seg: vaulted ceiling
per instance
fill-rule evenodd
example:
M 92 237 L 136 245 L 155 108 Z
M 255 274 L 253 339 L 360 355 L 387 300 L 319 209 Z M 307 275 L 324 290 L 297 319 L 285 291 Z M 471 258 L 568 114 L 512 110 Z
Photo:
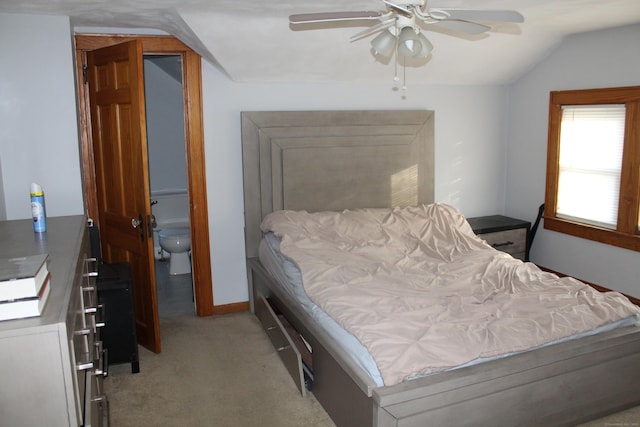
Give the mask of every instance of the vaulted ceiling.
M 288 21 L 289 14 L 342 11 L 385 10 L 383 0 L 299 0 L 293 1 L 269 0 L 0 0 L 0 13 L 21 13 L 70 16 L 74 28 L 123 28 L 123 33 L 135 29 L 155 29 L 174 35 L 221 69 L 234 81 L 247 82 L 391 81 L 396 63 L 375 56 L 370 44 L 371 36 L 352 42 L 351 37 L 376 22 L 340 23 L 291 26 Z M 640 23 L 640 0 L 428 0 L 428 8 L 515 9 L 525 17 L 524 24 L 504 23 L 493 25 L 491 31 L 475 36 L 429 27 L 424 32 L 435 47 L 430 55 L 407 66 L 406 73 L 412 84 L 508 84 L 537 63 L 567 36 L 572 34 Z

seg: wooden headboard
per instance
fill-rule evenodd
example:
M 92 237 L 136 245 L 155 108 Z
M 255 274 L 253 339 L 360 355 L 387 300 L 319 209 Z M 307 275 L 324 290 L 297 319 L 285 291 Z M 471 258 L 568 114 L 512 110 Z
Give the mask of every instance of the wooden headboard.
M 276 210 L 338 211 L 344 209 L 407 206 L 434 202 L 434 112 L 422 110 L 390 111 L 313 111 L 245 112 L 241 113 L 245 212 L 245 236 L 247 257 L 255 257 L 261 236 L 259 226 L 265 215 Z

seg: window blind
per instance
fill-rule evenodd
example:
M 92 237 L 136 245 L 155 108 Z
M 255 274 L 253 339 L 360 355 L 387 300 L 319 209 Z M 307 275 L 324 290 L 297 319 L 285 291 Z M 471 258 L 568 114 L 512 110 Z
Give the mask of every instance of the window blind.
M 608 228 L 615 229 L 618 215 L 618 203 L 624 139 L 625 117 L 625 105 L 614 105 L 563 106 L 560 139 L 559 175 L 557 199 L 557 212 L 558 216 Z

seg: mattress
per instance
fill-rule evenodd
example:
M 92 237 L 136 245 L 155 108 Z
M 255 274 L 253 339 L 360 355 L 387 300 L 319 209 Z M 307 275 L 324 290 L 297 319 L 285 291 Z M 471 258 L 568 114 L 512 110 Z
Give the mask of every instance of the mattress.
M 578 338 L 637 323 L 637 314 L 631 314 L 595 327 L 590 327 L 577 333 L 547 340 L 526 348 L 512 347 L 514 351 L 481 354 L 475 357 L 441 366 L 436 369 L 411 370 L 409 374 L 404 374 L 393 376 L 387 375 L 386 382 L 370 346 L 366 344 L 367 336 L 360 333 L 359 338 L 357 327 L 355 335 L 342 318 L 337 320 L 324 310 L 310 297 L 302 280 L 303 276 L 299 267 L 300 259 L 296 262 L 281 252 L 281 239 L 272 232 L 266 232 L 259 253 L 261 261 L 287 293 L 294 299 L 299 302 L 301 306 L 333 340 L 340 344 L 363 370 L 367 372 L 378 386 L 389 385 L 446 370 L 454 369 L 510 355 L 519 352 Z M 475 252 L 464 253 L 465 257 L 481 256 L 497 260 L 502 263 L 521 263 L 515 259 L 502 260 L 509 255 L 499 253 L 474 236 L 465 220 L 460 218 L 455 210 L 450 211 L 450 207 L 444 207 L 447 214 L 453 213 L 452 222 L 456 222 L 454 229 L 461 228 L 462 234 L 454 238 L 454 252 L 447 245 L 445 240 L 452 240 L 440 228 L 447 229 L 448 224 L 440 224 L 437 232 L 429 238 L 433 240 L 440 240 L 435 249 L 439 258 L 455 258 L 455 251 L 461 246 L 473 251 L 480 251 L 478 256 Z M 474 263 L 463 262 L 455 268 L 466 270 Z M 445 268 L 438 264 L 434 267 L 441 270 L 439 274 L 444 276 L 448 274 Z M 386 216 L 386 212 L 378 210 L 373 216 Z M 371 236 L 371 240 L 375 240 L 375 233 L 369 230 L 367 236 Z M 336 255 L 326 252 L 320 252 L 329 257 Z M 386 351 L 391 346 L 387 345 L 382 348 Z M 351 230 L 355 227 L 351 224 L 347 227 Z M 384 369 L 388 369 L 389 365 L 388 360 Z M 442 223 L 444 218 L 436 218 Z M 342 241 L 340 245 L 344 246 L 346 242 Z M 485 251 L 493 251 L 497 254 L 489 253 Z M 399 346 L 405 345 L 399 341 Z M 293 234 L 299 233 L 296 229 Z M 431 350 L 430 343 L 427 348 Z M 360 218 L 357 224 L 361 224 Z
M 272 233 L 266 233 L 259 246 L 259 259 L 268 272 L 276 279 L 276 283 L 294 300 L 298 302 L 300 306 L 334 342 L 338 343 L 341 348 L 346 349 L 353 362 L 367 373 L 376 385 L 383 387 L 384 383 L 374 360 L 366 348 L 351 334 L 343 328 L 308 297 L 302 285 L 302 280 L 300 272 L 293 262 L 280 253 L 280 240 Z

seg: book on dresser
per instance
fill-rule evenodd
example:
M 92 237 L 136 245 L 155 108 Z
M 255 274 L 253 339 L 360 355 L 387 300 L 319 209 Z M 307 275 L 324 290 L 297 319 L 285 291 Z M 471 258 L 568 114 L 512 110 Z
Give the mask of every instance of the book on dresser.
M 29 298 L 38 297 L 48 275 L 48 253 L 20 257 L 6 258 L 0 259 L 0 302 Z
M 40 316 L 44 309 L 51 291 L 50 278 L 50 274 L 48 273 L 44 282 L 40 288 L 39 294 L 33 297 L 28 297 L 6 301 L 0 301 L 0 321 L 23 318 Z

